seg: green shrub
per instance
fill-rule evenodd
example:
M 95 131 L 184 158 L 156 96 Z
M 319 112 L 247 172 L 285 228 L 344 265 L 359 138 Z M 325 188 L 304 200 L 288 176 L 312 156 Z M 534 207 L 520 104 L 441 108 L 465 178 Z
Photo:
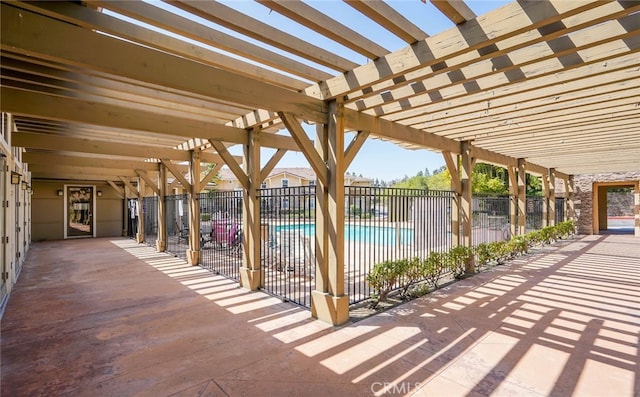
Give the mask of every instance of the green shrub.
M 544 241 L 544 237 L 542 233 L 542 231 L 538 230 L 539 231 L 534 231 L 527 233 L 528 243 L 529 241 L 530 246 L 539 245 L 541 245 L 545 243 Z
M 427 258 L 423 261 L 422 265 L 422 269 L 423 277 L 434 289 L 438 289 L 438 283 L 441 277 L 449 268 L 449 258 L 448 253 L 435 252 L 431 252 Z
M 488 266 L 494 259 L 489 243 L 482 243 L 474 248 L 475 260 L 476 270 L 483 266 Z
M 422 261 L 417 257 L 409 260 L 403 259 L 398 261 L 398 271 L 400 272 L 401 294 L 402 297 L 406 297 L 409 289 L 419 282 L 424 279 L 423 271 L 422 266 Z
M 366 278 L 371 287 L 374 291 L 374 294 L 377 299 L 374 305 L 374 308 L 378 302 L 382 302 L 386 301 L 388 295 L 394 288 L 398 279 L 401 275 L 402 267 L 403 265 L 397 261 L 385 261 L 380 263 L 375 264 L 373 268 Z
M 200 215 L 200 219 L 202 222 L 206 222 L 210 221 L 211 215 L 208 213 L 201 213 Z
M 508 250 L 509 248 L 511 258 L 528 253 L 530 245 L 530 241 L 526 235 L 521 235 L 515 236 L 507 243 Z
M 491 252 L 492 260 L 496 262 L 499 266 L 503 264 L 512 257 L 511 249 L 507 241 L 498 241 L 489 243 L 489 251 Z
M 454 278 L 459 279 L 465 274 L 467 265 L 469 263 L 473 260 L 473 251 L 471 247 L 468 247 L 459 245 L 454 247 L 450 249 L 449 253 L 450 263 L 450 268 L 453 274 Z

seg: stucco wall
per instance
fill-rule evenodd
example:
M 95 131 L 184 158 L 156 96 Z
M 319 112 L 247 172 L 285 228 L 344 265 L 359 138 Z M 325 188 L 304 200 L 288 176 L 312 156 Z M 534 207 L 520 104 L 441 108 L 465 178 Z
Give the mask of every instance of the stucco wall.
M 32 208 L 32 241 L 64 239 L 64 197 L 58 196 L 56 191 L 64 189 L 64 182 L 34 180 L 33 185 Z M 102 192 L 102 197 L 96 197 L 96 211 L 95 216 L 97 237 L 114 237 L 122 235 L 123 215 L 123 201 L 109 185 L 92 182 L 74 182 L 74 185 L 87 185 L 94 186 Z

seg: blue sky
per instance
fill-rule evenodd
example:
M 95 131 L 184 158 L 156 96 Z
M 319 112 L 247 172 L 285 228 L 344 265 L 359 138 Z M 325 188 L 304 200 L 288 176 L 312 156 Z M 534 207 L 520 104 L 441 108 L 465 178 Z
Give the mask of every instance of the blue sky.
M 431 171 L 445 164 L 441 154 L 424 149 L 416 150 L 408 150 L 391 143 L 370 138 L 365 143 L 347 171 L 373 179 L 377 178 L 388 181 L 414 175 L 427 168 Z M 230 0 L 220 2 L 288 33 L 338 54 L 359 64 L 368 62 L 366 58 L 284 17 L 253 1 L 245 0 Z M 390 51 L 394 51 L 407 46 L 405 42 L 381 28 L 344 2 L 336 0 L 313 0 L 306 3 L 357 31 Z M 453 27 L 453 23 L 441 14 L 429 1 L 423 2 L 419 0 L 386 0 L 389 4 L 430 35 L 434 35 Z M 465 0 L 466 4 L 479 16 L 511 2 L 506 0 Z M 279 163 L 277 167 L 309 167 L 308 162 L 300 152 L 288 152 Z M 190 16 L 194 20 L 247 41 L 257 44 L 263 44 L 222 27 L 196 17 Z M 182 11 L 153 0 L 151 2 L 163 8 L 168 8 L 179 14 L 185 15 Z M 315 135 L 315 127 L 302 124 L 312 140 Z M 272 150 L 263 149 L 262 156 L 263 165 L 269 158 Z M 241 147 L 233 147 L 230 152 L 241 155 Z M 336 73 L 318 65 L 312 65 L 332 74 Z M 271 51 L 283 53 L 280 49 L 268 47 Z M 349 143 L 352 134 L 345 139 L 345 144 Z M 296 59 L 302 62 L 310 63 L 300 57 Z

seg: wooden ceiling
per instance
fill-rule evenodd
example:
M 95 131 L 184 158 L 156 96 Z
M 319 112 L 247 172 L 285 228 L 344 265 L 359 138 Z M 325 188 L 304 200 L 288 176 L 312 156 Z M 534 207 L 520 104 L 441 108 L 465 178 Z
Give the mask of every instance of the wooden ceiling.
M 510 166 L 523 157 L 534 174 L 553 168 L 565 175 L 640 170 L 640 1 L 539 0 L 514 2 L 478 17 L 463 1 L 430 0 L 452 23 L 452 27 L 431 37 L 394 8 L 394 1 L 346 1 L 382 31 L 395 35 L 407 45 L 392 52 L 378 43 L 376 36 L 359 34 L 359 27 L 340 24 L 338 16 L 323 13 L 304 2 L 260 0 L 261 5 L 302 25 L 369 60 L 362 64 L 215 1 L 173 1 L 161 6 L 129 1 L 38 2 L 2 1 L 0 46 L 1 66 L 1 111 L 13 114 L 16 128 L 12 144 L 24 147 L 35 178 L 72 178 L 74 170 L 82 170 L 82 178 L 109 180 L 117 176 L 133 178 L 132 170 L 149 168 L 148 159 L 189 160 L 189 148 L 204 147 L 203 161 L 217 163 L 222 161 L 208 140 L 221 141 L 227 145 L 247 143 L 247 130 L 258 126 L 265 132 L 260 143 L 265 147 L 299 151 L 278 115 L 282 111 L 308 123 L 326 123 L 328 100 L 345 101 L 345 127 L 352 131 L 367 131 L 369 137 L 393 141 L 406 147 L 460 153 L 461 141 L 471 141 L 477 160 Z M 96 159 L 93 167 L 88 167 L 88 157 Z

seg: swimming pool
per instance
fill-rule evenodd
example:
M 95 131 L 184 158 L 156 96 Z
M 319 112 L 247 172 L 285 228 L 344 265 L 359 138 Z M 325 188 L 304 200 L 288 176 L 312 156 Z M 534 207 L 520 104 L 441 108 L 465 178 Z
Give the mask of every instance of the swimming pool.
M 407 244 L 411 244 L 413 240 L 413 230 L 408 228 L 393 227 L 345 224 L 345 240 L 373 244 L 386 245 Z M 273 226 L 276 233 L 283 231 L 302 231 L 305 236 L 315 236 L 315 224 L 293 224 L 291 225 L 277 225 Z

